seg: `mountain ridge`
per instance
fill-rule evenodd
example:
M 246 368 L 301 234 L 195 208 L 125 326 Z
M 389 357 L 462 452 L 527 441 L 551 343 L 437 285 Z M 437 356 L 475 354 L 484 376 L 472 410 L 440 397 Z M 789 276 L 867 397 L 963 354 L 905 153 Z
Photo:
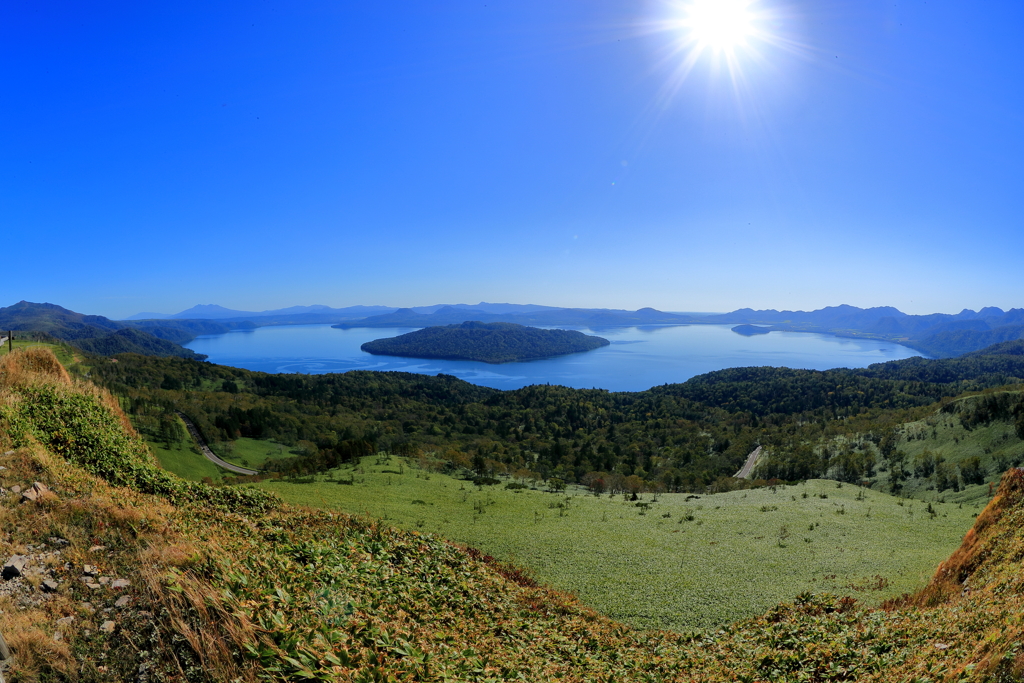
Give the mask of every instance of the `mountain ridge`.
M 637 310 L 564 308 L 537 305 L 481 302 L 477 304 L 441 304 L 417 307 L 352 306 L 338 309 L 322 305 L 298 306 L 259 312 L 238 311 L 213 304 L 201 304 L 174 315 L 139 319 L 140 314 L 122 321 L 112 321 L 100 316 L 77 315 L 77 319 L 66 321 L 62 333 L 69 339 L 95 326 L 111 332 L 122 327 L 136 327 L 175 344 L 186 344 L 198 334 L 216 334 L 235 329 L 270 325 L 329 324 L 342 329 L 369 327 L 435 327 L 474 321 L 489 323 L 504 322 L 536 327 L 586 327 L 597 330 L 602 328 L 653 325 L 725 324 L 762 326 L 765 331 L 811 332 L 845 337 L 878 339 L 898 343 L 932 357 L 947 358 L 973 352 L 998 343 L 1024 338 L 1024 308 L 1004 309 L 987 306 L 979 310 L 965 309 L 955 314 L 910 315 L 888 305 L 864 309 L 846 304 L 809 311 L 741 308 L 725 314 L 672 313 L 646 307 Z M 45 328 L 44 315 L 35 320 Z

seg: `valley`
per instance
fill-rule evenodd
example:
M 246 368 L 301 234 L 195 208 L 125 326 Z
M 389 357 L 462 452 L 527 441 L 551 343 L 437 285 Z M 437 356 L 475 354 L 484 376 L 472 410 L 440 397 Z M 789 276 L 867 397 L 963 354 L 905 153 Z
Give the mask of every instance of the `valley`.
M 823 480 L 714 494 L 641 493 L 637 502 L 622 494 L 596 496 L 581 486 L 553 492 L 542 482 L 521 482 L 503 478 L 500 484 L 475 486 L 472 482 L 418 468 L 415 461 L 381 455 L 362 458 L 358 463 L 309 478 L 265 481 L 258 485 L 290 503 L 366 516 L 409 530 L 451 539 L 528 570 L 538 582 L 578 596 L 582 603 L 616 620 L 641 629 L 706 630 L 761 614 L 773 605 L 806 591 L 849 596 L 870 606 L 918 589 L 930 579 L 936 565 L 954 551 L 986 501 L 966 505 L 897 498 L 888 494 Z
M 206 392 L 231 401 L 267 385 L 267 378 L 199 364 L 184 359 L 80 358 L 72 369 L 141 388 L 154 378 L 161 394 L 109 393 L 81 377 L 74 379 L 46 349 L 22 349 L 0 359 L 0 517 L 5 523 L 0 552 L 13 558 L 0 602 L 3 631 L 15 657 L 3 663 L 13 680 L 128 680 L 142 669 L 166 680 L 496 680 L 526 677 L 530 680 L 717 681 L 860 681 L 925 680 L 952 670 L 961 681 L 1018 680 L 1021 600 L 1016 560 L 1024 546 L 1024 479 L 1016 467 L 1003 474 L 991 501 L 987 483 L 959 487 L 960 503 L 932 482 L 907 499 L 832 479 L 801 483 L 720 481 L 698 493 L 658 491 L 638 475 L 570 483 L 530 471 L 489 477 L 487 458 L 462 458 L 458 451 L 354 454 L 342 463 L 303 473 L 294 461 L 323 462 L 314 443 L 299 439 L 291 448 L 282 475 L 231 487 L 188 482 L 160 469 L 120 408 L 124 405 L 144 433 L 176 441 L 171 412 L 153 412 Z M 875 414 L 890 426 L 878 441 L 882 453 L 930 438 L 938 451 L 950 434 L 963 455 L 1020 437 L 992 428 L 1016 419 L 1018 389 L 995 387 L 955 401 Z M 239 438 L 216 441 L 220 450 L 242 458 L 284 456 L 281 443 Z M 950 427 L 920 440 L 916 426 L 955 414 L 967 436 Z M 275 389 L 323 401 L 323 393 L 283 383 Z M 450 384 L 447 395 L 471 401 L 479 388 Z M 563 581 L 583 598 L 556 588 Z M 872 607 L 905 590 L 911 594 Z M 474 546 L 452 544 L 441 533 Z

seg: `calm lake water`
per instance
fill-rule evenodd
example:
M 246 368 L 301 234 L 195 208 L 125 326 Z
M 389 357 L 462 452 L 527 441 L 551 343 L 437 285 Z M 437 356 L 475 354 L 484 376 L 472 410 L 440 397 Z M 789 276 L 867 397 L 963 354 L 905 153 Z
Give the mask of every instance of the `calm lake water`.
M 328 373 L 355 370 L 401 371 L 433 375 L 440 373 L 450 374 L 472 383 L 500 389 L 514 389 L 529 385 L 549 383 L 578 388 L 600 388 L 616 391 L 641 391 L 660 384 L 682 382 L 698 374 L 731 367 L 750 366 L 781 366 L 810 369 L 853 368 L 922 354 L 899 344 L 869 340 L 849 339 L 810 333 L 774 332 L 747 338 L 731 331 L 729 325 L 659 326 L 600 329 L 574 328 L 609 339 L 612 345 L 592 351 L 542 360 L 495 365 L 468 361 L 441 361 L 371 355 L 360 350 L 360 345 L 371 340 L 403 334 L 416 328 L 377 328 L 333 329 L 328 324 L 267 327 L 200 337 L 185 346 L 207 355 L 213 363 L 273 373 Z

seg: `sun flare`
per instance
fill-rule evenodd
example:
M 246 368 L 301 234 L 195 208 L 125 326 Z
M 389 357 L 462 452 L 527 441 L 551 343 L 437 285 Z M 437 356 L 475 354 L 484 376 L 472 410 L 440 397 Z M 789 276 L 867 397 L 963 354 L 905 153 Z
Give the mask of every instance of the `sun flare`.
M 681 24 L 691 33 L 690 38 L 701 48 L 709 48 L 717 50 L 730 50 L 745 43 L 754 33 L 754 20 L 749 0 L 693 0 L 686 8 Z
M 671 68 L 671 75 L 665 86 L 664 97 L 669 100 L 699 64 L 707 65 L 714 79 L 727 79 L 738 88 L 766 62 L 769 50 L 779 49 L 794 50 L 799 47 L 776 32 L 784 23 L 778 9 L 772 9 L 765 0 L 661 0 L 661 17 L 651 23 L 651 32 L 669 35 L 663 54 L 664 63 Z

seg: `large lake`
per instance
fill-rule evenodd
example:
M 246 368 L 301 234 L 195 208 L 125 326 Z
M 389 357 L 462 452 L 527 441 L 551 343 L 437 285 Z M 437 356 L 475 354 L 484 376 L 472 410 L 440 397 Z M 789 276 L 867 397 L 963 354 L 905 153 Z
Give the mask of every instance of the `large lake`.
M 414 328 L 374 328 L 334 329 L 327 325 L 274 326 L 200 337 L 185 346 L 205 355 L 214 363 L 273 373 L 328 373 L 355 370 L 401 371 L 433 375 L 444 373 L 481 385 L 505 390 L 547 383 L 579 388 L 600 388 L 616 391 L 641 391 L 660 384 L 682 382 L 698 374 L 731 367 L 748 366 L 781 366 L 811 369 L 852 368 L 919 355 L 917 351 L 892 343 L 807 333 L 777 332 L 748 337 L 732 332 L 729 325 L 655 326 L 593 330 L 574 328 L 609 339 L 611 345 L 593 351 L 547 359 L 498 365 L 467 361 L 443 361 L 369 355 L 359 349 L 367 341 L 407 333 Z

